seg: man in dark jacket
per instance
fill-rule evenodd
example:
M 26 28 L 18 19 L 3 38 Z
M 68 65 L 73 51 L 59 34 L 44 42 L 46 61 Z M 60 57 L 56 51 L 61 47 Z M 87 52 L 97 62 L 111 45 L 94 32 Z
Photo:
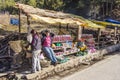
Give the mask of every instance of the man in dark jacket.
M 33 73 L 37 71 L 40 71 L 41 69 L 40 62 L 39 55 L 41 51 L 41 40 L 39 36 L 38 36 L 34 30 L 31 31 L 32 37 L 31 47 L 32 49 L 32 71 Z

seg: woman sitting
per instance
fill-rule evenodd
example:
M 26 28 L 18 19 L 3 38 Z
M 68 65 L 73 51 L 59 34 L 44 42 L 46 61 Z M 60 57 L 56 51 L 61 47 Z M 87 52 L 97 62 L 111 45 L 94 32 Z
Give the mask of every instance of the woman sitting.
M 51 47 L 52 43 L 52 39 L 54 35 L 55 34 L 49 34 L 51 33 L 47 30 L 46 29 L 45 34 L 42 34 L 42 41 L 41 39 L 42 44 L 42 48 L 45 53 L 46 56 L 51 60 L 51 64 L 55 66 L 57 64 L 57 60 L 53 50 Z

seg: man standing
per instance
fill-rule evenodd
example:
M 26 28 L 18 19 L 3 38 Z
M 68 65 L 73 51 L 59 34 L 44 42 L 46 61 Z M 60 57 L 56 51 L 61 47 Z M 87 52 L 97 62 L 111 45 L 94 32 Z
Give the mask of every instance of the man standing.
M 33 30 L 31 31 L 32 37 L 31 47 L 32 49 L 32 72 L 35 73 L 36 71 L 40 71 L 41 69 L 40 62 L 39 55 L 41 51 L 41 41 L 40 37 L 36 34 L 35 30 Z

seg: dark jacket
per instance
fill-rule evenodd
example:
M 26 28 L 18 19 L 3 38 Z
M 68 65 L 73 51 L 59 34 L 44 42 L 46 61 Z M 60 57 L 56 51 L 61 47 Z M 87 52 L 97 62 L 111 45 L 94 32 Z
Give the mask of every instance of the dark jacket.
M 34 35 L 32 41 L 31 46 L 33 51 L 34 50 L 40 50 L 41 48 L 41 41 L 40 37 L 39 37 L 36 35 Z

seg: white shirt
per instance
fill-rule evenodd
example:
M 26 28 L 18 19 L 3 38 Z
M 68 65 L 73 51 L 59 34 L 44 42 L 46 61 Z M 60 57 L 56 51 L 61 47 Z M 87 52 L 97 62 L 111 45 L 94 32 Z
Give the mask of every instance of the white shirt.
M 28 34 L 27 36 L 27 40 L 30 44 L 32 41 L 32 34 Z

